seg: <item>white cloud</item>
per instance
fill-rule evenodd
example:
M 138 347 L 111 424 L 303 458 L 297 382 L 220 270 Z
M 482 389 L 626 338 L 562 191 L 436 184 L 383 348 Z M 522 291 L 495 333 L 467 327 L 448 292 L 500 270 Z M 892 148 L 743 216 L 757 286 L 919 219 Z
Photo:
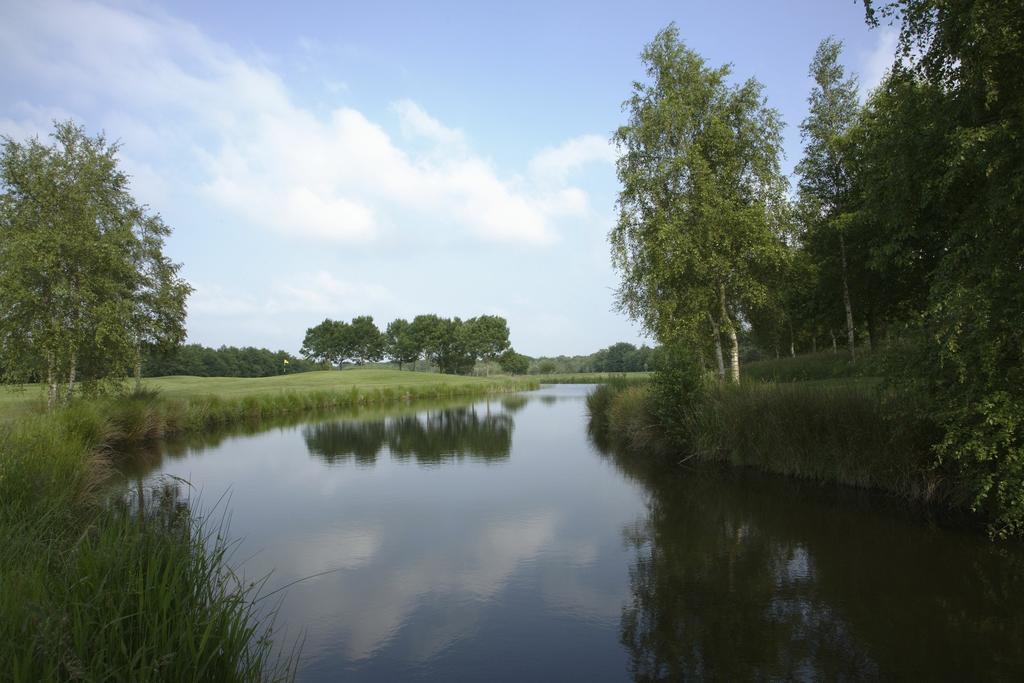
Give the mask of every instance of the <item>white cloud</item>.
M 426 112 L 416 103 L 411 100 L 405 99 L 394 103 L 392 107 L 399 117 L 403 134 L 409 137 L 425 137 L 439 144 L 460 149 L 466 144 L 462 131 L 446 127 Z
M 272 279 L 268 287 L 269 294 L 260 298 L 214 283 L 193 283 L 195 290 L 189 302 L 189 313 L 218 317 L 233 316 L 257 316 L 290 313 L 312 314 L 316 317 L 342 317 L 346 314 L 364 313 L 382 304 L 390 304 L 396 299 L 385 286 L 372 283 L 356 283 L 343 280 L 326 271 L 309 272 Z
M 515 174 L 503 173 L 468 148 L 464 133 L 444 125 L 412 100 L 402 99 L 393 105 L 404 135 L 433 143 L 426 153 L 400 147 L 384 129 L 353 108 L 339 108 L 324 117 L 298 104 L 276 73 L 210 39 L 194 27 L 153 10 L 137 10 L 91 2 L 5 3 L 0 10 L 0 38 L 9 70 L 70 102 L 101 103 L 141 145 L 163 140 L 163 149 L 146 151 L 191 170 L 178 175 L 178 183 L 191 183 L 195 192 L 247 221 L 289 236 L 327 242 L 367 242 L 445 215 L 463 232 L 484 241 L 544 245 L 557 240 L 557 219 L 586 212 L 587 193 L 564 184 L 573 169 L 591 161 L 613 159 L 608 143 L 597 136 L 584 136 L 543 151 L 529 167 L 545 184 L 526 184 Z M 140 185 L 173 175 L 154 160 L 138 158 L 134 166 L 145 173 Z M 1 122 L 5 129 L 20 132 L 33 116 Z
M 616 159 L 615 149 L 609 141 L 597 135 L 589 134 L 570 139 L 555 147 L 546 148 L 536 155 L 530 163 L 530 170 L 538 179 L 561 184 L 565 183 L 570 173 L 587 164 L 595 162 L 614 163 Z
M 863 56 L 860 82 L 861 94 L 865 96 L 882 82 L 895 60 L 899 34 L 898 30 L 892 27 L 886 27 L 876 30 L 876 43 L 873 49 Z

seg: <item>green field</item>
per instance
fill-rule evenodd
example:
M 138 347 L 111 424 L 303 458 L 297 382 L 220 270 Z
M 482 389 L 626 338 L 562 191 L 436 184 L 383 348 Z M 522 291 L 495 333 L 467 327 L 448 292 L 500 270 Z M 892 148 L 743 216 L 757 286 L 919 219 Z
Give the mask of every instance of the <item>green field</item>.
M 528 388 L 542 379 L 536 378 L 515 378 L 507 376 L 478 377 L 372 368 L 337 371 L 321 371 L 260 378 L 212 378 L 189 376 L 162 377 L 142 380 L 144 387 L 158 392 L 161 397 L 172 399 L 189 399 L 211 396 L 227 399 L 295 393 L 324 392 L 336 393 L 357 390 L 391 389 L 400 394 L 404 388 L 412 394 L 431 393 L 429 389 L 443 387 L 454 391 L 483 392 L 489 387 L 500 389 Z M 0 386 L 0 415 L 12 417 L 43 409 L 45 404 L 44 386 L 31 385 L 24 387 Z

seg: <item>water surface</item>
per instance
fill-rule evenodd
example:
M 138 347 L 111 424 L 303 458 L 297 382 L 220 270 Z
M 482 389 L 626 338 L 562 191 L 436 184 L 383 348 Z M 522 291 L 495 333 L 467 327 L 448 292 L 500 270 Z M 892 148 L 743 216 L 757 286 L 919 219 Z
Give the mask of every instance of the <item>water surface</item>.
M 173 475 L 192 482 L 194 504 L 229 511 L 231 535 L 242 538 L 234 556 L 250 577 L 273 571 L 267 590 L 306 578 L 283 592 L 277 622 L 289 636 L 305 635 L 298 680 L 606 680 L 698 678 L 1021 678 L 1024 671 L 1024 556 L 1018 547 L 993 546 L 972 534 L 935 527 L 874 497 L 719 469 L 663 470 L 641 459 L 605 454 L 586 436 L 585 385 L 560 385 L 525 394 L 469 403 L 415 404 L 358 415 L 321 416 L 254 434 L 218 435 L 176 444 L 141 459 L 135 478 Z

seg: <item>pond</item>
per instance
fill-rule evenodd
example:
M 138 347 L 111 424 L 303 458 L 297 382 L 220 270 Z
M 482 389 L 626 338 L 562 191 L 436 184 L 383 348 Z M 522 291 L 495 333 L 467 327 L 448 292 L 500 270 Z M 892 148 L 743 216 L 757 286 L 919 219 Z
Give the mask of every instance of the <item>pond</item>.
M 534 392 L 463 403 L 415 403 L 378 411 L 309 417 L 302 423 L 271 426 L 257 433 L 215 434 L 142 455 L 128 476 L 142 485 L 172 476 L 190 482 L 192 504 L 229 520 L 235 561 L 248 578 L 271 573 L 265 591 L 297 582 L 276 596 L 278 636 L 287 642 L 303 638 L 298 680 L 606 680 L 703 678 L 1021 678 L 1024 674 L 1024 554 L 1019 546 L 996 546 L 969 532 L 939 528 L 877 496 L 715 468 L 678 468 L 666 472 L 639 458 L 605 453 L 587 436 L 586 385 L 556 385 Z

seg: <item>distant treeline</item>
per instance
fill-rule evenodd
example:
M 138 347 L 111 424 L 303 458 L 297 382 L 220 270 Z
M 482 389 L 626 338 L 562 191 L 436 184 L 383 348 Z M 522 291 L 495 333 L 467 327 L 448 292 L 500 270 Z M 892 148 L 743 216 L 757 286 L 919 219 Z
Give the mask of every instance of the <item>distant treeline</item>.
M 620 342 L 588 355 L 532 358 L 518 353 L 508 346 L 507 324 L 498 316 L 483 316 L 465 321 L 418 315 L 411 323 L 400 319 L 392 322 L 382 334 L 369 316 L 361 316 L 349 322 L 327 320 L 307 331 L 302 352 L 306 358 L 264 348 L 223 346 L 212 348 L 196 344 L 183 345 L 168 353 L 150 350 L 143 356 L 143 375 L 149 377 L 184 375 L 211 377 L 260 377 L 387 361 L 406 367 L 430 368 L 453 374 L 482 373 L 500 371 L 510 374 L 558 374 L 604 372 L 644 372 L 653 370 L 657 349 Z
M 644 372 L 653 370 L 657 350 L 646 346 L 637 347 L 629 343 L 619 342 L 589 355 L 579 356 L 540 357 L 530 360 L 528 372 L 532 374 L 555 374 L 605 372 Z
M 301 352 L 308 360 L 339 368 L 348 361 L 359 365 L 387 358 L 401 366 L 425 360 L 447 374 L 470 374 L 478 361 L 499 361 L 507 372 L 518 374 L 522 366 L 521 357 L 510 348 L 508 324 L 501 316 L 482 315 L 464 321 L 459 318 L 443 318 L 434 314 L 416 315 L 411 322 L 404 319 L 393 320 L 382 333 L 370 316 L 357 316 L 349 322 L 327 319 L 306 331 Z
M 148 351 L 143 360 L 143 375 L 149 377 L 180 375 L 188 375 L 208 377 L 263 377 L 319 369 L 315 364 L 282 351 L 272 351 L 263 348 L 222 346 L 216 349 L 196 344 L 190 344 L 179 347 L 168 353 L 161 353 L 155 350 Z

